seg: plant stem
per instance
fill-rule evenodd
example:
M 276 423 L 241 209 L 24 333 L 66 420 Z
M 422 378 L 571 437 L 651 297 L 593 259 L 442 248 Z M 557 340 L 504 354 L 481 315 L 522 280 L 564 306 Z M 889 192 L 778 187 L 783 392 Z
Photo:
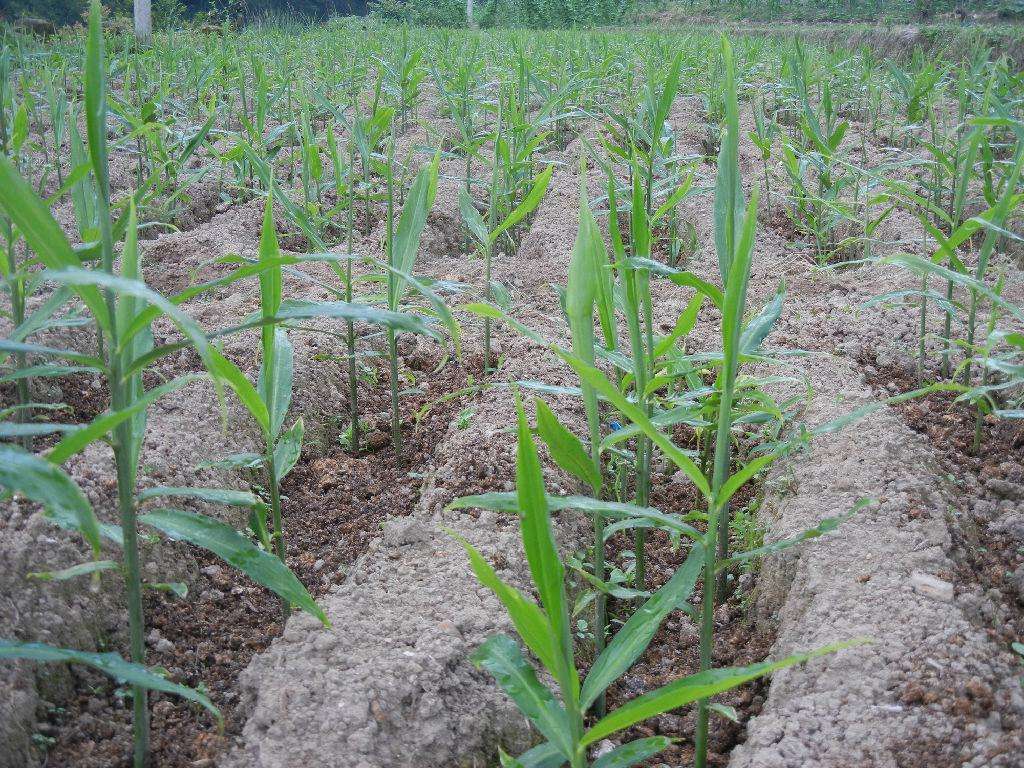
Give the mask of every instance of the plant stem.
M 491 276 L 492 250 L 492 245 L 489 241 L 485 246 L 485 251 L 484 255 L 485 261 L 485 287 L 484 294 L 486 303 L 490 304 L 492 299 Z M 484 357 L 483 366 L 485 375 L 491 371 L 491 317 L 484 317 Z
M 360 430 L 358 412 L 358 390 L 355 334 L 353 320 L 347 320 L 346 328 L 348 360 L 349 408 L 351 439 L 351 448 L 353 455 L 359 455 Z M 345 301 L 349 303 L 353 302 L 353 280 L 352 267 L 355 194 L 355 157 L 356 151 L 354 142 L 350 136 L 349 143 L 349 168 L 347 189 L 348 201 L 346 220 L 347 248 L 349 257 L 346 261 Z M 357 119 L 354 84 L 354 70 L 352 70 L 350 89 L 352 96 L 352 118 L 353 122 Z
M 700 633 L 700 651 L 701 671 L 711 670 L 714 633 L 714 618 L 716 599 L 725 600 L 725 570 L 720 571 L 716 576 L 717 565 L 727 552 L 728 536 L 728 504 L 708 505 L 708 530 L 704 540 L 705 554 L 703 577 L 703 602 Z M 726 359 L 722 374 L 723 380 L 715 444 L 712 496 L 716 497 L 727 479 L 731 462 L 731 445 L 730 438 L 735 377 L 735 361 L 730 361 L 729 350 L 725 350 Z M 710 709 L 709 700 L 704 699 L 699 702 L 695 763 L 695 768 L 705 768 L 707 757 L 707 745 Z
M 921 292 L 918 328 L 919 332 L 918 349 L 917 377 L 918 385 L 923 385 L 925 369 L 926 347 L 927 319 L 927 312 L 928 302 L 927 298 L 928 282 L 928 273 L 923 273 L 921 280 Z
M 635 389 L 639 405 L 646 409 L 644 393 L 647 385 L 647 373 L 646 354 L 641 334 L 640 320 L 635 311 L 626 312 L 635 374 Z M 647 506 L 649 501 L 649 465 L 647 458 L 649 440 L 642 436 L 637 438 L 636 461 L 636 505 Z M 643 590 L 645 582 L 645 567 L 644 556 L 645 532 L 641 527 L 635 530 L 634 539 L 636 559 L 635 564 L 634 585 L 636 589 Z M 626 267 L 623 277 L 626 284 L 627 302 L 630 307 L 638 308 L 637 284 L 638 276 L 636 270 Z
M 402 445 L 401 424 L 399 412 L 398 377 L 398 356 L 395 330 L 389 327 L 387 332 L 390 362 L 390 388 L 392 412 L 391 426 L 392 442 L 396 457 L 396 466 L 401 469 L 402 463 Z
M 130 466 L 129 427 L 123 424 L 115 430 L 115 444 L 114 451 L 118 484 L 118 503 L 120 520 L 123 533 L 124 573 L 129 622 L 130 655 L 132 662 L 142 665 L 146 663 L 144 634 L 145 622 L 142 601 L 142 593 L 138 546 L 138 539 L 134 501 L 134 468 Z M 133 708 L 133 731 L 134 735 L 133 764 L 136 768 L 144 768 L 149 754 L 149 718 L 146 687 L 132 686 Z M 112 394 L 116 391 L 118 395 L 116 401 L 112 396 L 112 407 L 115 411 L 124 406 L 121 386 L 115 385 L 113 375 L 110 382 Z
M 402 462 L 402 445 L 398 390 L 398 356 L 395 329 L 389 325 L 387 334 L 390 364 L 391 420 L 392 443 L 395 454 L 396 467 L 401 468 Z M 387 242 L 386 246 L 387 264 L 393 269 L 388 271 L 388 284 L 389 296 L 395 290 L 394 257 L 393 249 L 394 227 L 393 168 L 394 135 L 392 139 L 389 155 L 386 181 L 387 185 Z
M 280 487 L 273 444 L 268 444 L 268 450 L 266 458 L 269 490 L 271 505 L 271 511 L 275 554 L 282 563 L 286 563 L 286 549 L 283 526 Z M 282 598 L 281 602 L 282 620 L 287 621 L 291 611 L 290 603 Z

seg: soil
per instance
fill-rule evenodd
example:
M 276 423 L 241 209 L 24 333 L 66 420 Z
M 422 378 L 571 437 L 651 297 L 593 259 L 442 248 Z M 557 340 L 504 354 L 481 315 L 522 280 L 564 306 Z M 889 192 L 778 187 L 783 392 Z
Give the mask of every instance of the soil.
M 86 424 L 109 407 L 109 393 L 102 379 L 88 375 L 76 374 L 35 381 L 30 396 L 33 402 L 60 404 L 59 409 L 33 409 L 33 421 L 69 425 Z M 0 410 L 18 402 L 14 383 L 0 384 Z M 61 433 L 33 437 L 32 446 L 35 451 L 51 447 L 61 439 Z
M 160 591 L 147 593 L 148 663 L 167 670 L 177 683 L 204 688 L 225 719 L 222 734 L 207 711 L 175 697 L 151 694 L 153 767 L 180 768 L 213 765 L 218 755 L 240 734 L 245 715 L 239 708 L 238 677 L 254 657 L 283 632 L 278 598 L 207 552 L 192 551 L 200 576 L 191 585 L 187 600 Z M 454 420 L 461 407 L 460 397 L 430 407 L 418 424 L 404 419 L 402 466 L 398 468 L 389 435 L 377 428 L 364 437 L 366 449 L 357 457 L 338 448 L 318 458 L 303 458 L 282 484 L 283 515 L 288 547 L 288 565 L 316 599 L 345 579 L 347 568 L 379 534 L 385 518 L 412 508 L 419 496 L 424 467 L 433 455 L 433 432 Z M 39 724 L 39 732 L 53 741 L 47 753 L 47 767 L 102 768 L 131 765 L 131 699 L 112 692 L 109 677 L 76 667 L 76 698 L 62 706 L 52 708 L 47 719 Z M 402 400 L 404 413 L 413 413 L 466 386 L 467 370 L 451 363 L 426 379 L 430 393 L 412 393 Z M 378 398 L 362 404 L 367 410 L 387 405 Z M 377 426 L 388 429 L 391 417 L 385 411 Z
M 979 445 L 975 450 L 975 412 L 967 403 L 957 402 L 955 393 L 933 393 L 896 406 L 910 428 L 927 438 L 940 457 L 942 468 L 952 483 L 961 488 L 977 488 L 977 494 L 958 494 L 956 513 L 960 520 L 952 546 L 956 570 L 946 576 L 954 583 L 959 598 L 973 607 L 972 618 L 984 627 L 993 642 L 1006 647 L 1024 637 L 1024 549 L 1018 527 L 998 524 L 1010 510 L 1024 501 L 1024 424 L 1017 420 L 983 417 Z M 986 718 L 994 705 L 991 695 L 977 685 L 966 691 L 935 691 L 926 681 L 909 686 L 904 697 L 905 701 L 922 701 L 940 696 L 954 705 L 956 714 Z M 901 392 L 913 391 L 919 384 L 902 369 L 881 371 L 867 378 L 872 385 L 888 393 L 891 383 Z
M 608 689 L 607 702 L 610 711 L 638 696 L 686 676 L 700 672 L 699 633 L 694 621 L 684 613 L 674 612 L 668 617 L 636 664 Z M 715 666 L 741 666 L 765 660 L 776 638 L 771 627 L 756 627 L 746 610 L 755 573 L 747 571 L 731 590 L 728 599 L 716 610 L 714 658 Z M 743 741 L 747 721 L 761 712 L 767 690 L 767 680 L 757 680 L 715 697 L 715 702 L 734 709 L 738 718 L 736 723 L 718 715 L 712 715 L 709 734 L 709 766 L 725 766 L 734 746 Z M 678 741 L 668 748 L 640 765 L 692 765 L 694 753 L 693 737 L 696 724 L 696 708 L 684 707 L 664 714 L 615 736 L 618 743 L 662 734 Z M 648 532 L 645 550 L 649 591 L 661 587 L 682 564 L 689 552 L 687 547 L 675 547 L 663 531 Z M 699 505 L 699 500 L 688 483 L 662 482 L 652 486 L 651 504 L 661 510 L 689 510 Z M 633 549 L 633 539 L 619 533 L 610 538 L 607 555 L 610 560 L 619 552 Z M 757 483 L 748 483 L 733 496 L 733 507 L 742 507 L 752 502 L 758 492 Z M 698 579 L 690 604 L 697 610 L 703 583 Z M 734 550 L 744 545 L 734 537 L 729 546 Z M 609 611 L 614 623 L 617 611 L 613 601 Z
M 510 488 L 514 472 L 508 387 L 476 390 L 436 406 L 415 426 L 412 413 L 480 377 L 479 322 L 459 313 L 470 329 L 465 362 L 433 372 L 438 356 L 405 342 L 402 363 L 418 380 L 403 397 L 405 461 L 399 469 L 387 441 L 386 372 L 377 364 L 378 384 L 361 389 L 372 451 L 352 458 L 337 443 L 342 429 L 315 354 L 297 355 L 297 377 L 307 384 L 293 405 L 318 425 L 319 441 L 283 484 L 290 567 L 326 608 L 334 630 L 296 613 L 283 627 L 276 598 L 202 552 L 188 551 L 190 596 L 148 593 L 149 659 L 184 684 L 205 686 L 227 721 L 221 734 L 206 713 L 160 695 L 152 696 L 154 764 L 162 768 L 279 768 L 317 765 L 324 755 L 344 755 L 346 768 L 474 765 L 493 758 L 495 744 L 524 749 L 535 739 L 520 714 L 467 656 L 485 637 L 510 627 L 495 599 L 475 582 L 449 529 L 464 535 L 495 565 L 503 579 L 527 588 L 514 521 L 488 512 L 446 509 L 457 495 Z M 866 633 L 885 636 L 886 644 L 845 652 L 723 695 L 718 701 L 736 708 L 740 723 L 713 717 L 712 764 L 754 768 L 865 765 L 1010 765 L 1021 720 L 1004 647 L 1024 630 L 1020 607 L 1024 598 L 1021 435 L 1011 427 L 986 425 L 983 455 L 972 454 L 973 419 L 962 407 L 938 395 L 888 411 L 774 472 L 764 488 L 746 487 L 736 503 L 770 497 L 764 518 L 773 539 L 799 533 L 826 515 L 845 511 L 861 493 L 877 494 L 882 502 L 831 537 L 765 563 L 765 573 L 740 575 L 738 588 L 716 614 L 716 664 L 744 664 Z M 904 367 L 882 363 L 904 354 L 888 348 L 914 324 L 905 308 L 855 318 L 851 306 L 893 283 L 862 275 L 808 275 L 805 245 L 785 215 L 776 209 L 760 233 L 749 302 L 761 306 L 783 276 L 792 282 L 775 343 L 839 357 L 800 369 L 815 386 L 811 415 L 831 417 L 887 393 L 913 388 Z M 560 163 L 545 201 L 523 231 L 519 250 L 496 258 L 496 276 L 510 289 L 519 318 L 554 341 L 566 338 L 551 283 L 563 283 L 575 233 L 578 144 L 562 132 L 547 150 Z M 126 766 L 131 730 L 124 697 L 99 675 L 74 668 L 70 696 L 54 697 L 34 727 L 48 766 Z M 222 208 L 205 185 L 177 223 L 188 231 L 159 238 L 147 249 L 159 290 L 180 290 L 222 253 L 251 250 L 258 233 L 258 203 Z M 670 615 L 641 660 L 608 694 L 613 706 L 698 669 L 696 629 L 684 614 Z M 418 268 L 438 279 L 479 284 L 481 263 L 461 255 L 456 191 L 463 163 L 445 169 Z M 540 348 L 496 327 L 500 383 L 529 379 L 567 386 L 574 380 Z M 693 707 L 630 729 L 627 738 L 662 733 L 681 740 L 648 765 L 686 765 L 692 757 Z M 684 202 L 701 244 L 690 266 L 717 283 L 711 238 L 710 195 Z M 83 422 L 106 406 L 102 391 L 75 377 L 59 383 L 73 410 L 54 417 Z M 680 96 L 670 116 L 681 142 L 699 153 L 707 115 Z M 652 586 L 662 584 L 685 555 L 656 533 L 646 545 Z M 240 291 L 188 309 L 220 326 L 252 306 L 253 294 Z M 929 602 L 906 586 L 916 568 L 955 584 L 956 604 Z M 665 511 L 693 508 L 693 493 L 660 471 L 651 502 Z M 183 396 L 163 419 L 151 422 L 165 453 L 172 453 L 192 403 Z M 935 491 L 929 453 L 896 426 L 921 433 L 963 489 L 960 494 Z M 668 330 L 685 296 L 660 282 L 654 289 L 657 328 Z M 558 541 L 567 552 L 584 545 L 587 522 L 567 514 L 557 520 Z M 548 402 L 568 427 L 583 433 L 579 401 L 555 394 Z M 381 218 L 376 206 L 356 249 L 379 253 Z M 706 350 L 716 344 L 714 312 L 701 317 L 693 342 Z M 880 241 L 898 242 L 916 233 L 895 215 L 880 231 Z M 760 180 L 760 161 L 744 138 L 745 178 Z M 110 483 L 95 454 L 81 459 L 101 487 Z M 548 490 L 560 493 L 570 482 L 547 461 Z M 99 637 L 100 648 L 124 651 L 123 630 Z M 859 374 L 871 365 L 876 392 L 862 391 Z M 608 557 L 631 545 L 621 535 L 609 544 Z M 47 544 L 26 535 L 13 541 L 17 548 Z M 877 355 L 869 360 L 851 350 L 861 341 Z M 306 240 L 291 233 L 281 243 L 300 250 Z M 424 138 L 418 127 L 401 139 L 411 146 Z M 897 738 L 878 736 L 898 718 Z M 132 175 L 120 164 L 118 188 Z M 240 360 L 247 342 L 227 351 Z

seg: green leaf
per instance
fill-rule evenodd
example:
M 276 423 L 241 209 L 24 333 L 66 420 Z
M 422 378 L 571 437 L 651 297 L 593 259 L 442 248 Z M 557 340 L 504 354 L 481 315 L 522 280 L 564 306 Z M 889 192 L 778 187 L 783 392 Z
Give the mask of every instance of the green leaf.
M 680 186 L 678 186 L 672 194 L 655 212 L 651 217 L 652 225 L 667 213 L 671 211 L 684 199 L 688 196 L 692 189 L 693 173 L 692 171 Z
M 159 486 L 144 490 L 137 495 L 137 502 L 141 503 L 156 498 L 190 498 L 218 505 L 245 507 L 265 506 L 263 500 L 251 492 L 229 489 L 188 487 L 179 487 Z
M 491 590 L 499 599 L 507 610 L 517 632 L 525 644 L 547 670 L 553 673 L 558 667 L 557 655 L 558 651 L 550 623 L 544 613 L 538 606 L 516 589 L 502 581 L 491 566 L 467 540 L 452 531 L 447 532 L 461 544 L 469 556 L 471 568 L 481 584 Z
M 679 270 L 652 259 L 637 257 L 632 257 L 626 260 L 629 265 L 635 269 L 644 269 L 663 277 L 678 286 L 692 288 L 707 297 L 720 309 L 724 306 L 723 292 L 715 286 L 691 272 Z
M 722 506 L 748 481 L 779 457 L 777 453 L 770 453 L 753 459 L 725 481 L 715 497 L 715 506 Z
M 273 218 L 273 208 L 274 194 L 271 186 L 266 199 L 258 252 L 258 263 L 265 268 L 259 274 L 259 280 L 262 317 L 267 320 L 274 317 L 280 306 L 282 297 L 282 271 L 279 261 L 281 255 Z M 268 324 L 261 327 L 262 357 L 264 366 L 273 367 L 273 359 L 275 332 L 273 325 Z M 264 402 L 269 405 L 272 400 L 268 397 L 264 397 Z
M 53 291 L 50 296 L 17 327 L 10 334 L 8 338 L 12 341 L 23 341 L 34 333 L 43 329 L 53 327 L 64 320 L 51 321 L 55 313 L 64 307 L 72 293 L 68 288 L 62 286 Z
M 368 257 L 372 262 L 377 264 L 385 270 L 398 276 L 429 302 L 435 312 L 447 329 L 452 339 L 454 349 L 457 355 L 461 355 L 461 327 L 445 303 L 426 283 L 405 272 L 401 272 L 385 262 L 372 257 Z M 424 326 L 424 330 L 416 332 L 432 334 L 429 328 Z
M 15 354 L 20 353 L 60 358 L 82 363 L 88 370 L 105 371 L 105 365 L 103 361 L 96 357 L 79 353 L 71 350 L 61 349 L 30 343 L 18 342 L 0 338 L 0 352 Z
M 606 275 L 602 274 L 607 260 L 600 231 L 590 209 L 585 187 L 581 180 L 579 227 L 569 267 L 565 298 L 566 313 L 570 328 L 573 352 L 590 365 L 595 362 L 595 347 L 593 314 L 595 302 L 601 299 L 598 311 L 605 334 L 604 297 Z M 594 496 L 600 496 L 602 479 L 599 460 L 600 415 L 597 394 L 593 387 L 584 384 L 581 388 L 591 442 L 590 455 L 572 435 L 566 432 L 561 442 L 567 453 L 562 457 L 568 460 L 576 453 L 575 472 L 567 466 L 561 465 L 588 484 Z M 547 421 L 554 421 L 555 432 L 551 436 L 557 441 L 557 430 L 560 426 L 545 406 Z M 538 428 L 541 428 L 542 413 L 538 410 Z M 548 443 L 554 456 L 556 450 L 553 443 Z M 609 326 L 607 334 L 613 333 Z
M 550 690 L 539 682 L 533 669 L 525 660 L 517 643 L 506 635 L 496 635 L 485 641 L 471 656 L 473 663 L 489 671 L 501 687 L 516 704 L 520 710 L 549 742 L 558 747 L 567 760 L 573 755 L 573 746 L 570 740 L 570 724 L 565 710 L 556 700 Z
M 710 711 L 714 712 L 720 716 L 725 718 L 735 723 L 739 723 L 740 721 L 739 715 L 734 707 L 718 703 L 711 703 L 708 707 Z
M 560 768 L 565 764 L 566 759 L 555 746 L 547 741 L 525 752 L 516 759 L 510 758 L 515 761 L 509 765 L 513 768 L 520 766 L 524 768 Z
M 274 448 L 275 469 L 278 481 L 284 479 L 292 470 L 300 458 L 304 431 L 304 423 L 303 418 L 299 417 L 290 429 L 283 433 L 278 439 Z
M 555 544 L 539 458 L 517 392 L 516 401 L 518 429 L 516 476 L 517 495 L 521 512 L 520 527 L 524 549 L 532 578 L 555 636 L 560 643 L 559 663 L 552 672 L 565 692 L 577 696 L 579 683 L 573 660 L 572 638 L 564 582 L 564 569 Z
M 523 763 L 517 759 L 508 755 L 499 745 L 499 761 L 502 768 L 524 768 Z M 559 753 L 559 759 L 564 763 L 564 759 Z
M 835 530 L 844 522 L 863 509 L 875 503 L 873 499 L 860 499 L 848 512 L 837 517 L 824 518 L 815 526 L 805 530 L 796 536 L 778 541 L 750 550 L 735 554 L 728 560 L 719 563 L 718 569 L 725 568 L 732 564 L 751 560 L 769 554 L 785 550 L 810 539 L 816 538 Z
M 680 50 L 676 55 L 671 65 L 658 101 L 656 110 L 652 116 L 652 122 L 650 126 L 653 141 L 658 142 L 661 136 L 663 124 L 667 117 L 677 93 L 683 58 L 683 54 Z
M 187 541 L 211 552 L 292 604 L 298 606 L 321 621 L 326 626 L 331 626 L 327 617 L 295 575 L 275 556 L 257 547 L 248 539 L 226 524 L 202 515 L 180 510 L 158 509 L 140 516 L 139 521 L 144 524 L 156 528 L 174 540 Z
M 156 582 L 152 583 L 143 583 L 144 587 L 152 590 L 171 593 L 179 598 L 183 599 L 188 596 L 188 586 L 181 582 Z
M 718 157 L 713 213 L 714 221 L 715 245 L 723 284 L 727 283 L 736 248 L 744 205 L 739 166 L 739 112 L 737 95 L 735 63 L 732 48 L 727 39 L 722 36 L 722 51 L 725 73 L 724 92 L 726 129 Z
M 341 301 L 321 302 L 302 300 L 285 300 L 275 316 L 276 321 L 299 319 L 309 319 L 319 317 L 364 322 L 419 334 L 430 335 L 430 331 L 419 317 L 406 313 L 376 308 L 361 304 Z
M 560 350 L 558 353 L 580 376 L 583 380 L 591 385 L 628 419 L 638 426 L 693 483 L 705 498 L 710 498 L 710 488 L 705 477 L 693 460 L 661 433 L 639 407 L 627 399 L 607 378 L 601 371 Z
M 89 502 L 77 484 L 59 467 L 16 446 L 0 444 L 0 485 L 14 492 L 20 493 L 29 499 L 55 511 L 65 511 L 92 550 L 94 558 L 100 554 L 100 532 L 99 523 Z
M 934 275 L 942 279 L 962 286 L 983 296 L 994 304 L 1013 315 L 1019 320 L 1024 320 L 1024 309 L 998 295 L 989 287 L 982 282 L 974 278 L 949 269 L 933 262 L 929 259 L 910 254 L 897 254 L 877 260 L 882 264 L 893 264 L 902 266 L 919 274 L 929 274 Z
M 270 417 L 265 403 L 252 383 L 239 368 L 216 348 L 211 346 L 208 350 L 207 361 L 207 367 L 211 375 L 234 391 L 239 401 L 254 418 L 264 435 L 270 435 Z
M 537 417 L 537 432 L 548 448 L 554 461 L 564 470 L 593 488 L 599 488 L 601 484 L 601 476 L 597 471 L 590 456 L 578 438 L 562 425 L 544 401 L 539 398 L 535 400 Z
M 225 469 L 229 470 L 250 469 L 256 469 L 263 465 L 265 457 L 259 454 L 250 452 L 244 452 L 230 455 L 221 459 L 212 460 L 201 462 L 196 466 L 196 469 Z
M 504 232 L 517 224 L 538 206 L 545 194 L 553 171 L 553 165 L 548 165 L 537 177 L 532 188 L 522 201 L 496 229 L 491 232 L 489 238 L 492 243 Z
M 273 337 L 269 359 L 272 365 L 269 378 L 266 365 L 268 359 L 265 355 L 259 374 L 257 389 L 270 413 L 270 438 L 275 439 L 280 432 L 292 399 L 294 357 L 294 352 L 287 332 L 281 328 L 273 328 Z
M 732 368 L 732 373 L 724 372 L 725 376 L 734 375 L 739 361 L 739 353 L 742 336 L 742 322 L 745 309 L 757 219 L 756 214 L 759 198 L 759 190 L 756 186 L 752 192 L 750 201 L 742 218 L 739 241 L 734 246 L 731 263 L 738 269 L 730 270 L 724 293 L 724 301 L 722 307 L 722 329 L 723 349 L 725 368 Z M 757 338 L 754 333 L 751 338 Z
M 706 295 L 698 291 L 691 299 L 684 310 L 679 316 L 671 333 L 659 340 L 656 345 L 654 355 L 655 359 L 660 358 L 673 348 L 680 339 L 685 337 L 692 331 Z
M 665 618 L 671 611 L 687 601 L 692 593 L 703 563 L 704 553 L 702 546 L 693 546 L 686 560 L 666 583 L 630 617 L 594 663 L 585 679 L 581 695 L 581 706 L 586 709 L 616 680 L 627 671 L 645 650 Z
M 79 425 L 56 423 L 36 423 L 8 422 L 0 422 L 0 440 L 10 440 L 25 437 L 33 437 L 61 433 L 73 432 L 82 429 Z
M 867 642 L 863 639 L 829 645 L 810 652 L 792 655 L 781 660 L 772 662 L 763 662 L 741 667 L 710 670 L 683 678 L 630 701 L 602 719 L 584 734 L 581 743 L 586 746 L 611 734 L 665 712 L 736 687 L 749 681 L 781 669 Z
M 392 264 L 399 272 L 411 274 L 419 248 L 423 230 L 436 193 L 439 158 L 439 154 L 435 153 L 433 160 L 429 165 L 420 170 L 408 192 L 398 223 L 392 248 Z M 388 308 L 394 312 L 405 289 L 405 281 L 399 278 L 391 281 L 388 296 Z
M 171 320 L 188 339 L 205 361 L 205 353 L 209 345 L 203 331 L 195 321 L 162 295 L 151 289 L 141 280 L 131 279 L 109 274 L 99 270 L 89 270 L 76 268 L 44 272 L 44 278 L 72 287 L 95 286 L 108 290 L 121 297 L 129 296 L 140 299 L 157 308 Z M 120 340 L 122 347 L 130 342 L 135 337 L 125 334 Z M 137 328 L 141 332 L 147 326 L 142 326 Z
M 487 246 L 489 238 L 486 225 L 481 215 L 477 210 L 469 194 L 464 188 L 460 188 L 459 197 L 460 212 L 464 223 L 477 242 L 482 246 Z
M 785 294 L 785 287 L 781 285 L 772 300 L 747 324 L 742 333 L 740 341 L 740 354 L 745 355 L 754 354 L 771 331 L 781 314 L 782 306 Z
M 607 518 L 626 520 L 638 518 L 648 521 L 654 526 L 673 532 L 680 533 L 694 540 L 701 540 L 703 533 L 689 525 L 677 516 L 664 513 L 652 507 L 642 507 L 631 503 L 608 501 L 578 495 L 562 496 L 546 495 L 548 506 L 551 511 L 561 511 L 567 509 L 576 509 L 591 515 L 600 515 Z M 490 492 L 457 498 L 448 504 L 447 509 L 479 508 L 508 513 L 519 514 L 520 510 L 518 496 L 510 492 Z
M 120 683 L 173 694 L 201 705 L 222 722 L 221 714 L 206 695 L 191 688 L 174 683 L 138 664 L 128 662 L 116 653 L 93 653 L 61 648 L 39 643 L 24 643 L 13 641 L 0 641 L 0 658 L 47 662 L 84 664 L 105 673 Z
M 32 572 L 27 574 L 28 578 L 45 581 L 63 581 L 84 575 L 88 575 L 102 571 L 116 569 L 120 566 L 117 562 L 109 560 L 98 560 L 79 564 L 57 571 Z
M 22 179 L 9 159 L 0 153 L 0 206 L 20 231 L 26 242 L 46 267 L 55 270 L 81 267 L 81 262 L 72 249 L 62 229 L 28 183 Z M 80 285 L 74 288 L 75 293 L 82 299 L 102 329 L 110 331 L 111 321 L 106 304 L 100 292 L 94 286 Z
M 98 0 L 92 0 L 90 7 L 84 66 L 85 112 L 89 153 L 100 194 L 107 195 L 109 190 L 107 140 L 107 96 L 106 67 L 101 7 Z
M 627 743 L 617 747 L 594 762 L 592 768 L 629 768 L 659 753 L 672 744 L 673 739 L 663 736 L 654 736 Z

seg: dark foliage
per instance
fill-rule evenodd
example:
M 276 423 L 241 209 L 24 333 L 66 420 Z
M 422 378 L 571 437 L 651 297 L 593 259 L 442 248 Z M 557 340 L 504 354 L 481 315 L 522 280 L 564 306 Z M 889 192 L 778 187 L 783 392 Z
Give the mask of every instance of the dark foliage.
M 271 15 L 286 15 L 290 17 L 318 18 L 337 14 L 348 15 L 353 14 L 362 15 L 366 13 L 366 0 L 152 0 L 155 24 L 159 25 L 162 18 L 182 16 L 186 18 L 201 14 L 221 15 L 226 13 L 236 18 L 257 17 Z M 87 0 L 0 0 L 0 18 L 12 21 L 26 17 L 42 18 L 60 25 L 81 21 L 87 5 Z M 118 13 L 131 14 L 132 0 L 105 0 L 104 5 Z

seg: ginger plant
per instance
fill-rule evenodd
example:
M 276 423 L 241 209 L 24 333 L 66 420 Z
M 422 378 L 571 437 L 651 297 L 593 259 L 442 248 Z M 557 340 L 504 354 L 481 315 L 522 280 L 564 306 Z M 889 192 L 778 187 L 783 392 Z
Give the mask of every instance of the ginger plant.
M 149 288 L 142 278 L 134 200 L 129 200 L 120 270 L 115 268 L 106 129 L 106 86 L 99 2 L 91 3 L 86 62 L 86 113 L 91 170 L 94 178 L 100 235 L 100 264 L 87 270 L 46 207 L 5 156 L 0 159 L 0 206 L 44 267 L 42 279 L 67 288 L 82 303 L 103 341 L 101 356 L 16 341 L 0 341 L 0 351 L 33 354 L 49 360 L 69 360 L 104 377 L 110 392 L 110 408 L 85 426 L 68 432 L 44 457 L 13 446 L 0 447 L 0 486 L 42 504 L 55 524 L 81 532 L 93 560 L 67 570 L 66 578 L 118 569 L 124 581 L 128 618 L 130 663 L 115 653 L 98 654 L 14 641 L 0 642 L 0 658 L 85 663 L 131 684 L 134 734 L 133 765 L 144 768 L 149 754 L 148 690 L 166 691 L 196 701 L 220 717 L 206 695 L 167 680 L 147 668 L 140 560 L 140 524 L 158 530 L 173 540 L 183 540 L 207 549 L 326 624 L 327 618 L 295 576 L 280 561 L 222 522 L 194 512 L 161 507 L 140 514 L 141 503 L 158 498 L 190 498 L 233 506 L 259 507 L 262 503 L 249 493 L 205 488 L 154 488 L 138 492 L 137 473 L 145 431 L 147 408 L 158 399 L 199 379 L 199 374 L 185 374 L 150 389 L 143 387 L 143 372 L 156 360 L 187 345 L 196 351 L 219 389 L 226 385 L 247 400 L 256 392 L 239 370 L 212 345 L 197 324 L 176 305 L 192 294 L 168 299 Z M 60 466 L 98 440 L 109 442 L 113 450 L 119 525 L 101 525 L 88 499 Z M 162 315 L 172 320 L 187 341 L 155 347 L 150 324 Z M 100 559 L 103 537 L 122 550 L 121 562 Z

